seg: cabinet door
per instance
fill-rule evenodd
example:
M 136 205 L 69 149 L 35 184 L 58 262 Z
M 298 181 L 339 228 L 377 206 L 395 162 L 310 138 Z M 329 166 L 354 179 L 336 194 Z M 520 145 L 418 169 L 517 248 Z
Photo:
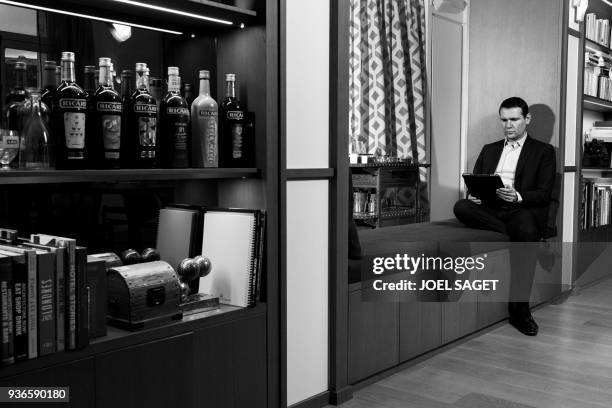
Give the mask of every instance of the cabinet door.
M 399 313 L 400 331 L 400 362 L 406 361 L 421 354 L 434 349 L 442 344 L 442 337 L 441 314 L 442 307 L 439 301 L 438 293 L 434 291 L 424 291 L 412 292 L 406 291 L 401 296 L 401 300 Z M 422 279 L 437 279 L 438 275 L 436 273 L 428 271 L 417 275 L 412 279 L 420 287 Z
M 159 408 L 175 407 L 186 408 L 195 407 L 195 382 L 193 333 L 187 333 L 182 335 L 102 354 L 96 357 L 96 408 L 136 407 Z
M 69 387 L 69 403 L 60 402 L 56 403 L 19 403 L 14 405 L 20 408 L 38 408 L 43 407 L 71 408 L 94 407 L 94 361 L 92 357 L 74 362 L 40 370 L 13 377 L 7 380 L 0 380 L 0 386 L 38 387 Z
M 398 325 L 399 304 L 397 302 L 371 301 L 367 302 L 362 300 L 362 290 L 357 290 L 349 294 L 349 320 L 348 369 L 349 383 L 355 383 L 367 377 L 399 364 L 398 344 L 399 340 Z
M 250 408 L 263 408 L 267 406 L 266 333 L 266 325 L 265 314 L 256 316 L 196 332 L 195 337 L 195 343 L 197 359 L 198 389 L 199 407 Z

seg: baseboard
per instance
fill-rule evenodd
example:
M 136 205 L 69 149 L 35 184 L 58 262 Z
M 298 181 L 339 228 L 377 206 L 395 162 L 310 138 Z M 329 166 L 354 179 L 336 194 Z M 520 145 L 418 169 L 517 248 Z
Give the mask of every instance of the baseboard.
M 314 396 L 295 404 L 288 407 L 291 408 L 320 408 L 324 407 L 329 404 L 330 398 L 330 391 L 326 391 L 322 393 Z
M 335 390 L 330 392 L 330 399 L 329 403 L 336 406 L 348 401 L 353 398 L 353 386 L 346 386 L 339 390 Z

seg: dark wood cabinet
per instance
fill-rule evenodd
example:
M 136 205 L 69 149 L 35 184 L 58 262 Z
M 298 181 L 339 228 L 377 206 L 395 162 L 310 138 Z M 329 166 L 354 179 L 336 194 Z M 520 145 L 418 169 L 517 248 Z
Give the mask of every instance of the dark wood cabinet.
M 46 368 L 36 370 L 9 378 L 0 380 L 0 386 L 5 387 L 9 386 L 28 387 L 69 387 L 69 402 L 47 403 L 21 403 L 14 405 L 25 408 L 39 408 L 42 406 L 52 408 L 71 408 L 94 407 L 95 406 L 94 361 L 93 357 L 71 362 L 67 364 L 61 364 Z
M 194 341 L 196 357 L 197 384 L 196 391 L 199 398 L 199 406 L 235 408 L 243 407 L 254 408 L 266 407 L 267 402 L 266 385 L 266 357 L 265 316 L 261 315 L 251 319 L 246 319 L 196 332 Z M 216 350 L 232 349 L 232 353 L 220 353 Z
M 156 408 L 163 408 L 174 406 L 187 408 L 196 406 L 194 385 L 195 380 L 194 338 L 193 333 L 187 333 L 178 336 L 138 345 L 99 355 L 95 357 L 96 399 L 96 408 L 113 408 L 121 406 Z

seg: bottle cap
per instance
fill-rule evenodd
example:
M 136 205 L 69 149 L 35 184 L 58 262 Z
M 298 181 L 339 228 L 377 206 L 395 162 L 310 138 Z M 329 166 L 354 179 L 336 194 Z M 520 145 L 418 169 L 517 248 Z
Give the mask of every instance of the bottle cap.
M 190 83 L 184 83 L 184 90 L 186 91 L 191 90 L 189 91 L 193 90 L 193 85 Z
M 162 87 L 163 84 L 162 79 L 158 78 L 152 77 L 149 81 L 150 86 L 155 88 L 156 87 Z
M 173 76 L 178 76 L 179 74 L 179 68 L 174 66 L 169 66 L 168 69 L 168 76 L 175 75 Z
M 124 69 L 125 70 L 122 70 L 121 75 L 122 79 L 124 77 L 133 77 L 134 73 L 134 71 L 132 70 Z
M 55 72 L 57 73 L 61 73 L 61 66 L 57 65 L 55 68 Z
M 26 70 L 26 63 L 21 61 L 19 61 L 15 63 L 15 70 Z
M 63 61 L 74 62 L 75 60 L 75 53 L 73 52 L 67 52 L 67 51 L 61 53 L 61 60 Z
M 210 72 L 207 70 L 200 70 L 199 73 L 199 78 L 202 79 L 209 79 L 210 77 Z
M 144 72 L 147 68 L 147 64 L 145 63 L 136 63 L 135 66 L 135 71 L 138 72 Z
M 226 74 L 226 81 L 235 81 L 235 76 L 236 78 L 235 74 Z
M 107 57 L 100 57 L 99 60 L 99 64 L 97 64 L 101 67 L 104 66 L 106 67 L 111 66 L 111 59 Z
M 55 72 L 57 64 L 56 61 L 45 61 L 44 64 L 44 69 L 47 70 L 54 70 Z
M 95 66 L 86 65 L 85 67 L 84 65 L 84 73 L 86 74 L 91 73 L 95 73 Z

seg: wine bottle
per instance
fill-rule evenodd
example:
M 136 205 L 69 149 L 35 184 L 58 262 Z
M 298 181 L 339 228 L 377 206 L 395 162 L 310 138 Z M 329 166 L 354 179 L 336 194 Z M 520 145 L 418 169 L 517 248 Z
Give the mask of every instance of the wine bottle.
M 14 70 L 14 75 L 15 85 L 6 96 L 6 106 L 4 114 L 6 118 L 8 129 L 20 132 L 23 128 L 24 110 L 24 103 L 29 96 L 26 90 L 26 63 L 19 61 L 15 63 Z
M 184 83 L 183 87 L 184 91 L 183 94 L 185 99 L 188 104 L 189 109 L 191 109 L 192 104 L 195 98 L 193 90 L 193 85 L 190 83 Z
M 93 168 L 101 168 L 102 158 L 102 145 L 101 140 L 98 139 L 96 131 L 96 126 L 94 123 L 94 119 L 96 115 L 95 94 L 97 86 L 96 73 L 96 67 L 89 65 L 84 66 L 83 89 L 86 95 L 86 134 L 91 136 L 86 139 L 86 150 L 88 154 L 88 165 Z
M 189 139 L 190 113 L 187 103 L 180 93 L 180 79 L 178 67 L 168 67 L 168 92 L 160 105 L 160 149 L 162 166 L 170 168 L 185 168 L 190 166 L 190 141 Z
M 235 74 L 226 74 L 226 96 L 221 106 L 222 117 L 221 120 L 221 129 L 219 163 L 220 167 L 241 167 L 243 158 L 243 127 L 244 111 L 239 101 L 236 97 L 235 84 Z
M 121 143 L 122 147 L 124 139 L 126 142 L 126 152 L 125 157 L 122 149 L 121 156 L 126 166 L 141 168 L 153 168 L 157 166 L 158 155 L 157 136 L 157 101 L 151 95 L 149 91 L 148 73 L 148 69 L 145 63 L 136 63 L 136 89 L 130 99 L 127 115 L 127 133 L 124 138 Z
M 46 116 L 47 120 L 47 124 L 50 124 L 50 120 L 53 98 L 58 85 L 56 81 L 55 72 L 57 65 L 55 61 L 45 61 L 43 71 L 42 81 L 43 86 L 41 90 L 41 100 L 47 108 L 47 112 Z
M 103 57 L 99 59 L 100 83 L 93 98 L 95 108 L 94 123 L 95 129 L 94 134 L 94 138 L 100 141 L 101 153 L 101 166 L 104 168 L 120 168 L 121 127 L 122 117 L 122 101 L 121 96 L 112 88 L 111 59 Z
M 202 69 L 199 73 L 200 88 L 199 86 L 199 95 L 193 102 L 191 106 L 192 130 L 191 138 L 192 142 L 192 162 L 194 167 L 218 167 L 218 103 L 210 96 L 210 72 Z
M 52 131 L 54 135 L 56 150 L 56 165 L 58 169 L 82 169 L 88 167 L 86 147 L 86 94 L 83 90 L 75 81 L 75 54 L 71 52 L 62 52 L 61 65 L 61 82 L 53 99 L 52 118 Z

